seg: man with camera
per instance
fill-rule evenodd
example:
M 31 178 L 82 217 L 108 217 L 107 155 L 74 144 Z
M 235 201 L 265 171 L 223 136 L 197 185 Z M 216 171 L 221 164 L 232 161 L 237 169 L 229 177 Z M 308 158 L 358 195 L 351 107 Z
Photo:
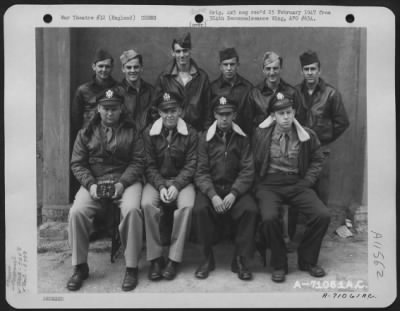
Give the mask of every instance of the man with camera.
M 123 97 L 112 89 L 108 89 L 96 98 L 97 106 L 97 113 L 87 126 L 79 131 L 73 149 L 71 161 L 71 170 L 81 185 L 69 214 L 69 242 L 72 248 L 72 263 L 74 267 L 74 272 L 67 284 L 68 290 L 78 290 L 89 275 L 89 270 L 87 262 L 89 243 L 89 236 L 93 227 L 93 220 L 95 216 L 102 213 L 107 206 L 103 204 L 105 200 L 112 200 L 117 203 L 121 211 L 121 220 L 119 226 L 119 234 L 124 251 L 126 266 L 126 271 L 121 290 L 127 291 L 132 290 L 136 287 L 138 280 L 138 263 L 143 241 L 143 217 L 140 208 L 140 200 L 142 189 L 141 181 L 144 164 L 144 152 L 142 140 L 133 123 L 122 110 Z

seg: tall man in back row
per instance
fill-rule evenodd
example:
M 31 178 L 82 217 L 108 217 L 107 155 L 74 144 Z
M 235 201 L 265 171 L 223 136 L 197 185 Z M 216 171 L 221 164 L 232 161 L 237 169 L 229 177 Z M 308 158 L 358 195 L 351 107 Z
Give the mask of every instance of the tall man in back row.
M 183 99 L 182 114 L 182 119 L 191 125 L 198 131 L 203 131 L 211 123 L 210 98 L 210 85 L 207 73 L 199 67 L 191 57 L 191 49 L 192 47 L 190 33 L 186 33 L 183 37 L 173 40 L 172 45 L 172 55 L 174 58 L 172 64 L 163 72 L 159 76 L 156 83 L 156 98 L 161 98 L 164 93 L 172 93 L 177 94 Z
M 315 131 L 322 145 L 322 151 L 325 157 L 325 163 L 317 185 L 319 196 L 324 203 L 328 204 L 329 184 L 329 166 L 330 144 L 340 137 L 349 126 L 349 122 L 347 114 L 343 104 L 341 95 L 338 90 L 320 78 L 321 72 L 321 65 L 317 53 L 309 50 L 300 55 L 301 71 L 304 78 L 301 84 L 295 86 L 301 97 L 301 102 L 297 109 L 296 117 L 301 124 Z
M 285 96 L 279 92 L 269 108 L 270 116 L 256 128 L 253 138 L 253 146 L 255 162 L 256 176 L 255 192 L 262 220 L 262 232 L 264 237 L 270 244 L 271 251 L 272 281 L 277 282 L 283 282 L 288 269 L 286 246 L 283 238 L 281 223 L 279 215 L 279 209 L 284 202 L 290 204 L 290 208 L 296 208 L 307 217 L 305 234 L 298 248 L 298 269 L 308 271 L 313 277 L 321 277 L 325 275 L 324 269 L 317 264 L 322 241 L 328 227 L 330 220 L 329 212 L 327 208 L 318 197 L 312 187 L 316 181 L 321 171 L 324 159 L 317 136 L 313 131 L 301 126 L 294 117 L 295 113 L 292 99 L 283 97 Z

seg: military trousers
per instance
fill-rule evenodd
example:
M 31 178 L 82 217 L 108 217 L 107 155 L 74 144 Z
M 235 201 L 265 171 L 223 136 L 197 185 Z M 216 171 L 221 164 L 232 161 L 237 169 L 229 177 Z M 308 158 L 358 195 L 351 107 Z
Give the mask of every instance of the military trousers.
M 330 221 L 330 216 L 328 208 L 322 202 L 313 189 L 304 187 L 298 187 L 292 182 L 293 178 L 282 175 L 281 183 L 277 183 L 276 178 L 273 184 L 264 183 L 256 185 L 256 198 L 260 210 L 262 221 L 262 230 L 265 240 L 269 242 L 271 249 L 271 266 L 274 268 L 284 268 L 287 264 L 287 251 L 283 236 L 282 228 L 279 213 L 279 209 L 283 203 L 289 204 L 291 208 L 295 208 L 306 216 L 306 229 L 297 251 L 299 262 L 311 264 L 317 264 L 323 238 L 328 228 Z M 288 183 L 284 182 L 286 178 Z
M 180 190 L 176 202 L 176 209 L 173 213 L 173 220 L 170 244 L 168 254 L 169 259 L 178 262 L 182 261 L 185 242 L 187 240 L 190 227 L 192 213 L 195 197 L 194 185 L 190 184 Z M 147 260 L 150 261 L 162 256 L 163 252 L 163 247 L 160 234 L 160 193 L 151 184 L 147 183 L 144 188 L 141 205 L 143 210 L 145 223 L 146 237 L 146 244 Z
M 192 225 L 197 243 L 207 252 L 220 238 L 221 234 L 221 227 L 225 221 L 232 221 L 235 230 L 234 234 L 235 256 L 242 256 L 251 258 L 254 254 L 254 238 L 258 214 L 257 206 L 252 196 L 246 194 L 237 198 L 230 210 L 223 214 L 218 214 L 215 210 L 210 199 L 199 190 L 196 195 L 195 205 L 193 211 L 193 220 Z
M 119 232 L 122 245 L 124 249 L 125 262 L 127 267 L 138 267 L 138 264 L 143 244 L 143 215 L 140 206 L 142 187 L 141 183 L 135 183 L 125 189 L 121 197 L 117 202 L 121 212 L 121 218 L 119 226 Z M 76 265 L 87 262 L 89 245 L 89 238 L 90 234 L 93 230 L 93 221 L 95 216 L 101 212 L 101 210 L 107 207 L 102 204 L 100 200 L 94 200 L 87 189 L 81 186 L 77 193 L 73 204 L 69 212 L 69 243 L 72 249 L 72 265 Z

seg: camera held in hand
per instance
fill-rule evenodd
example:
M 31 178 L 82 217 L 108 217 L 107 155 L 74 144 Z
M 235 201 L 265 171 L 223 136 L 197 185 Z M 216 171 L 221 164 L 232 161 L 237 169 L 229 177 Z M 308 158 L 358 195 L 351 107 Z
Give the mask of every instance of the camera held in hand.
M 101 199 L 110 199 L 114 196 L 115 192 L 115 184 L 114 180 L 102 180 L 104 181 L 99 181 L 97 185 L 97 196 Z

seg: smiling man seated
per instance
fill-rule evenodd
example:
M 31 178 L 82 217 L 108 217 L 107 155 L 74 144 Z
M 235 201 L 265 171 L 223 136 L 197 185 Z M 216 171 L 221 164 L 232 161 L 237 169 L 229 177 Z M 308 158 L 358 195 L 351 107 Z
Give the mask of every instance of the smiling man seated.
M 298 248 L 298 269 L 308 271 L 313 277 L 321 277 L 325 275 L 325 271 L 317 264 L 322 241 L 330 221 L 330 216 L 327 208 L 321 201 L 312 187 L 320 174 L 324 160 L 319 141 L 316 135 L 312 130 L 302 127 L 294 117 L 295 113 L 292 99 L 279 92 L 269 108 L 270 115 L 256 130 L 253 139 L 253 145 L 256 173 L 256 184 L 255 191 L 262 220 L 262 236 L 270 243 L 271 252 L 272 280 L 276 282 L 283 282 L 288 271 L 287 254 L 286 247 L 283 237 L 279 213 L 279 209 L 284 202 L 290 204 L 291 208 L 296 208 L 307 217 L 306 229 L 303 239 Z
M 161 117 L 146 129 L 143 134 L 145 143 L 146 157 L 146 173 L 147 183 L 144 188 L 143 195 L 141 203 L 145 218 L 147 259 L 151 262 L 148 278 L 153 281 L 163 278 L 171 280 L 176 277 L 178 266 L 182 260 L 184 247 L 190 221 L 195 198 L 195 192 L 193 184 L 193 177 L 196 169 L 198 136 L 196 131 L 181 118 L 182 110 L 182 100 L 177 94 L 165 93 L 158 101 L 158 110 Z M 164 236 L 162 219 L 167 213 L 171 213 L 171 209 L 175 209 L 172 216 L 172 230 L 169 237 Z M 166 267 L 163 252 L 164 240 L 170 240 L 168 252 L 168 260 Z

